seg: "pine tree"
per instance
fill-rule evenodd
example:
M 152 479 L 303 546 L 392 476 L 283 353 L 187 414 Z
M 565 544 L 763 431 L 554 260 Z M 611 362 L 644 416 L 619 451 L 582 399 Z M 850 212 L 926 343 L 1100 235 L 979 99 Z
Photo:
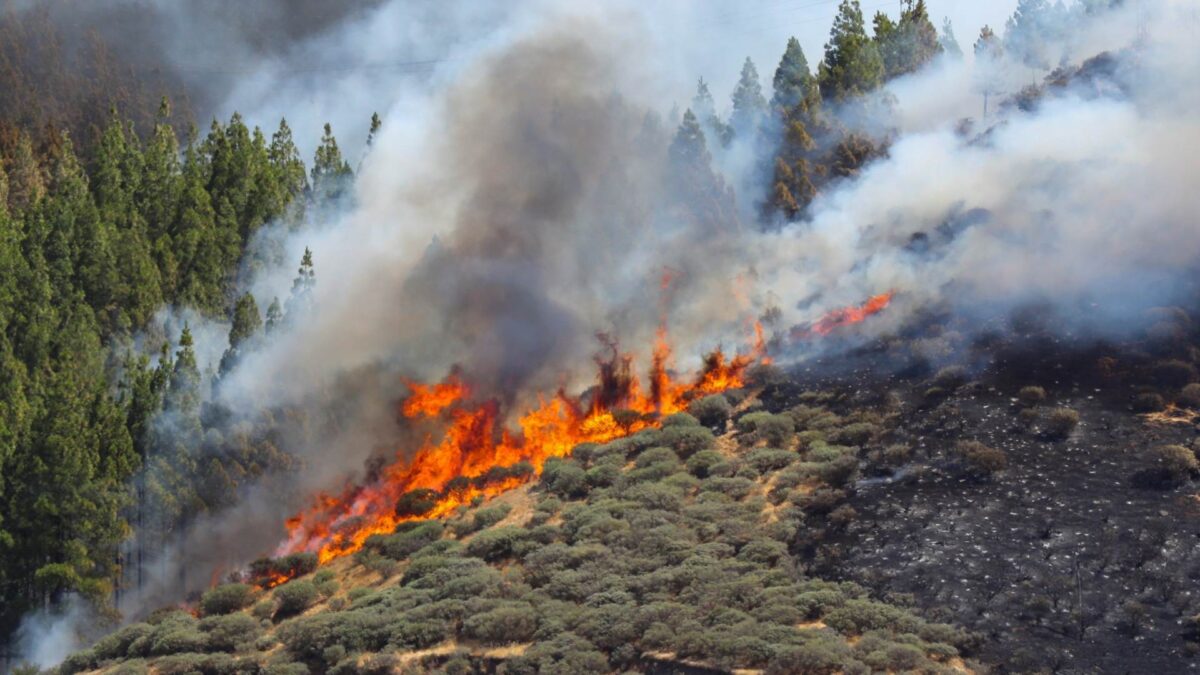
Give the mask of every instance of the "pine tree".
M 722 121 L 716 111 L 715 104 L 707 83 L 700 77 L 697 86 L 697 90 L 692 102 L 692 110 L 694 115 L 708 132 L 713 135 L 721 146 L 727 146 L 732 139 L 732 129 Z
M 351 167 L 343 158 L 330 124 L 326 123 L 324 127 L 324 135 L 317 149 L 311 173 L 311 182 L 314 199 L 319 203 L 336 201 L 344 195 L 349 186 L 352 175 Z
M 786 49 L 774 74 L 773 83 L 774 92 L 771 104 L 776 111 L 789 110 L 802 104 L 810 114 L 815 112 L 815 108 L 819 105 L 820 93 L 817 83 L 811 72 L 805 55 L 797 39 L 793 37 L 788 40 Z
M 1016 9 L 1006 24 L 1003 44 L 1005 52 L 1034 71 L 1045 70 L 1051 65 L 1049 59 L 1049 48 L 1057 39 L 1056 20 L 1053 10 L 1047 0 L 1018 0 Z
M 941 33 L 939 37 L 939 44 L 942 48 L 942 52 L 955 61 L 961 61 L 963 58 L 963 53 L 961 47 L 956 38 L 950 19 L 947 16 L 944 20 Z
M 195 427 L 198 431 L 198 419 L 201 376 L 196 358 L 193 339 L 189 326 L 185 324 L 179 340 L 166 398 L 166 409 L 185 417 L 194 417 L 197 421 Z
M 287 319 L 292 322 L 300 315 L 307 313 L 312 308 L 312 292 L 315 285 L 315 272 L 311 250 L 306 247 L 298 272 L 298 276 L 294 279 L 290 296 L 287 302 Z
M 269 161 L 274 175 L 274 184 L 277 190 L 276 200 L 279 206 L 283 207 L 286 220 L 292 228 L 297 227 L 302 219 L 304 203 L 309 187 L 307 174 L 304 163 L 294 142 L 292 132 L 285 119 L 281 119 L 278 130 L 273 134 L 268 152 Z
M 13 217 L 18 218 L 41 199 L 46 190 L 46 180 L 41 166 L 34 153 L 32 141 L 27 133 L 21 131 L 18 136 L 12 156 L 8 158 L 8 193 L 7 198 L 8 210 Z
M 999 39 L 989 26 L 985 25 L 981 30 L 979 38 L 974 45 L 976 77 L 976 83 L 983 96 L 983 117 L 987 119 L 989 108 L 989 98 L 997 92 L 1002 75 L 1001 71 L 1003 63 L 1003 49 Z
M 373 147 L 375 139 L 382 125 L 381 119 L 377 112 L 372 114 L 366 144 L 368 150 Z
M 732 107 L 731 124 L 735 133 L 742 136 L 750 136 L 757 130 L 762 123 L 767 111 L 767 102 L 762 92 L 762 88 L 757 70 L 751 59 L 747 57 L 744 63 L 738 83 L 732 95 Z
M 690 109 L 685 112 L 681 123 L 668 149 L 668 156 L 673 198 L 678 206 L 689 215 L 701 230 L 715 235 L 737 224 L 732 194 L 725 185 L 723 180 L 713 170 L 704 132 L 695 114 Z
M 830 39 L 825 48 L 825 57 L 820 65 L 818 79 L 822 95 L 827 99 L 840 102 L 871 92 L 882 84 L 885 73 L 883 62 L 876 44 L 867 36 L 859 0 L 842 0 L 830 34 Z
M 219 372 L 223 375 L 231 371 L 247 349 L 246 343 L 258 333 L 263 324 L 261 316 L 253 295 L 246 293 L 238 299 L 233 312 L 229 337 L 229 347 L 223 355 L 219 367 Z
M 271 334 L 282 324 L 284 317 L 281 305 L 278 297 L 275 297 L 269 306 L 266 314 L 265 331 L 267 335 Z
M 877 13 L 875 19 L 875 40 L 884 63 L 886 78 L 890 79 L 917 71 L 939 54 L 942 48 L 938 39 L 937 32 L 929 18 L 924 0 L 907 0 L 907 7 L 903 10 L 899 21 L 894 23 L 882 12 Z

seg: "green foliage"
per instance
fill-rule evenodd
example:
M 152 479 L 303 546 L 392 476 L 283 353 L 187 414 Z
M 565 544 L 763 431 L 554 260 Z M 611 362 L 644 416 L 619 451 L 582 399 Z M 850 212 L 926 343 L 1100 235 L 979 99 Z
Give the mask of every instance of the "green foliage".
M 255 598 L 254 588 L 246 584 L 234 583 L 215 587 L 205 592 L 201 597 L 200 604 L 201 609 L 206 616 L 226 614 L 240 610 L 250 604 Z
M 466 545 L 466 554 L 478 557 L 490 562 L 504 559 L 515 555 L 520 551 L 522 543 L 528 538 L 527 530 L 519 527 L 511 526 L 485 530 L 475 535 Z
M 276 601 L 276 617 L 288 617 L 302 612 L 314 604 L 320 596 L 320 591 L 312 581 L 306 580 L 292 580 L 276 588 L 273 594 Z
M 719 428 L 724 426 L 732 411 L 732 407 L 725 396 L 721 394 L 714 394 L 695 400 L 689 405 L 688 410 L 702 425 L 712 428 Z
M 824 98 L 841 102 L 871 92 L 882 84 L 885 74 L 885 67 L 877 45 L 867 35 L 859 0 L 841 0 L 825 51 L 825 57 L 819 67 L 818 79 L 821 92 Z
M 742 433 L 750 435 L 752 441 L 762 440 L 773 446 L 779 447 L 787 444 L 794 431 L 794 421 L 791 416 L 782 414 L 774 414 L 760 411 L 746 414 L 739 418 L 737 422 L 738 428 Z

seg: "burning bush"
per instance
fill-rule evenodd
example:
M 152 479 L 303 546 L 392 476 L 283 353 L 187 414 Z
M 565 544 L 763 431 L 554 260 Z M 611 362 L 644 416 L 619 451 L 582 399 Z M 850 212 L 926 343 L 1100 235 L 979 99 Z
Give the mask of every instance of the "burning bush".
M 1052 411 L 1046 416 L 1043 426 L 1043 432 L 1046 437 L 1052 440 L 1062 440 L 1067 438 L 1079 423 L 1079 414 L 1073 409 L 1061 407 Z
M 308 552 L 290 554 L 280 558 L 262 558 L 251 563 L 249 570 L 250 577 L 256 583 L 260 585 L 275 583 L 280 579 L 290 579 L 310 573 L 315 570 L 318 564 L 318 558 L 316 554 Z

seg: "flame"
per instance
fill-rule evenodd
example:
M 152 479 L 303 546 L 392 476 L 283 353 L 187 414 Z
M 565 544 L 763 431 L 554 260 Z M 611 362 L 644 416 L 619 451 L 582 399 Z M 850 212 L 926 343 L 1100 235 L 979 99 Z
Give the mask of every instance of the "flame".
M 676 381 L 670 371 L 672 352 L 665 328 L 659 330 L 652 353 L 649 392 L 644 392 L 632 367 L 633 357 L 619 351 L 616 342 L 600 335 L 608 354 L 597 358 L 597 384 L 582 397 L 571 397 L 562 391 L 539 398 L 538 404 L 519 418 L 516 432 L 503 427 L 498 402 L 470 402 L 469 389 L 454 372 L 440 384 L 407 383 L 412 393 L 399 409 L 409 419 L 435 418 L 446 426 L 439 439 L 429 436 L 415 453 L 398 452 L 395 460 L 364 485 L 351 485 L 339 495 L 319 494 L 310 507 L 284 522 L 289 535 L 274 552 L 278 556 L 303 551 L 315 552 L 321 563 L 358 551 L 371 535 L 392 533 L 402 522 L 440 518 L 479 497 L 491 497 L 531 481 L 549 458 L 565 457 L 579 443 L 603 443 L 658 425 L 661 418 L 684 409 L 693 398 L 743 386 L 748 367 L 767 358 L 760 326 L 752 352 L 728 359 L 719 348 L 705 358 L 703 370 L 689 383 Z M 288 579 L 286 575 L 273 574 L 256 581 L 268 588 Z
M 792 330 L 792 338 L 799 339 L 815 336 L 824 336 L 841 327 L 859 323 L 871 316 L 877 314 L 887 308 L 895 295 L 894 290 L 871 297 L 860 305 L 836 309 L 827 313 L 815 322 L 805 327 L 797 327 Z

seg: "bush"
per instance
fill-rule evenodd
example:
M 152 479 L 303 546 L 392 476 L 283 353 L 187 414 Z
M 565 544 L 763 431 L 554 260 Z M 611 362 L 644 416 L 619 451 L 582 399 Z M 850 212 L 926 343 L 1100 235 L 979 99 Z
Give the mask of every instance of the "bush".
M 227 615 L 208 617 L 201 621 L 200 627 L 207 635 L 207 647 L 212 651 L 235 652 L 245 645 L 251 644 L 258 638 L 260 630 L 258 620 L 246 614 L 239 613 Z
M 528 604 L 512 604 L 502 606 L 467 618 L 463 624 L 463 633 L 468 637 L 488 645 L 500 645 L 530 641 L 538 625 L 537 612 Z
M 1200 409 L 1200 383 L 1192 383 L 1183 387 L 1177 398 L 1179 404 L 1194 409 Z
M 520 546 L 528 537 L 528 533 L 523 527 L 509 526 L 486 530 L 475 535 L 466 546 L 467 555 L 479 558 L 489 562 L 494 562 L 516 555 Z
M 116 659 L 136 655 L 130 653 L 130 646 L 140 638 L 147 638 L 154 632 L 154 627 L 146 623 L 135 623 L 124 627 L 98 640 L 91 650 L 99 660 Z
M 1200 465 L 1191 449 L 1178 445 L 1166 445 L 1151 449 L 1143 454 L 1143 461 L 1146 466 L 1135 474 L 1135 482 L 1144 487 L 1160 489 L 1168 489 L 1183 484 L 1200 470 Z
M 1164 360 L 1153 365 L 1152 372 L 1153 380 L 1159 385 L 1172 388 L 1180 388 L 1197 379 L 1197 370 L 1190 364 L 1180 360 Z
M 881 431 L 877 425 L 867 422 L 857 422 L 832 431 L 829 435 L 829 442 L 837 444 L 851 446 L 865 446 Z
M 711 491 L 725 494 L 736 500 L 740 500 L 751 493 L 757 484 L 753 481 L 745 478 L 710 477 L 702 482 L 700 486 L 701 491 Z
M 676 426 L 697 426 L 701 424 L 695 416 L 685 412 L 679 412 L 668 416 L 662 419 L 661 426 L 665 428 Z
M 1029 407 L 1035 406 L 1041 404 L 1047 397 L 1045 389 L 1039 386 L 1031 386 L 1022 387 L 1019 391 L 1017 397 L 1020 403 Z
M 293 580 L 275 588 L 274 595 L 276 602 L 276 617 L 286 617 L 301 613 L 314 604 L 320 595 L 319 590 L 313 582 L 306 580 Z
M 1166 406 L 1164 398 L 1159 394 L 1151 392 L 1145 392 L 1135 396 L 1132 405 L 1134 412 L 1141 413 L 1148 413 L 1157 412 L 1163 410 Z
M 662 429 L 659 438 L 659 444 L 669 447 L 674 450 L 678 457 L 685 460 L 698 452 L 711 448 L 715 442 L 715 437 L 709 429 L 699 426 L 673 426 Z
M 965 474 L 977 480 L 988 480 L 996 473 L 1004 470 L 1007 465 L 1007 455 L 1001 450 L 995 449 L 977 441 L 963 441 L 958 443 L 956 451 L 963 468 Z
M 777 446 L 785 446 L 791 438 L 795 428 L 793 419 L 790 415 L 782 414 L 778 415 L 765 412 L 754 412 L 742 416 L 738 421 L 738 427 L 741 432 L 753 435 L 754 440 L 764 440 L 770 445 Z
M 1044 433 L 1049 439 L 1061 440 L 1067 438 L 1079 423 L 1079 414 L 1070 408 L 1060 407 L 1050 412 L 1047 416 L 1044 423 Z
M 699 478 L 705 478 L 711 475 L 711 470 L 715 467 L 723 463 L 725 459 L 722 455 L 714 450 L 703 450 L 690 457 L 687 461 L 687 470 L 693 475 Z
M 213 616 L 219 614 L 229 614 L 244 608 L 254 600 L 254 587 L 247 584 L 224 584 L 204 592 L 204 596 L 200 596 L 200 610 L 207 616 Z
M 419 517 L 428 513 L 437 505 L 441 498 L 441 494 L 437 491 L 425 488 L 421 488 L 404 493 L 397 500 L 395 508 L 396 515 L 400 517 Z
M 936 373 L 932 379 L 933 386 L 941 388 L 948 391 L 953 391 L 967 382 L 967 369 L 962 366 L 956 365 L 943 368 Z
M 250 573 L 253 579 L 263 579 L 281 576 L 292 578 L 305 575 L 314 571 L 318 564 L 318 558 L 315 553 L 307 552 L 301 552 L 275 559 L 267 558 L 258 559 L 250 565 Z
M 784 468 L 796 461 L 798 457 L 795 453 L 785 450 L 769 448 L 757 448 L 748 453 L 744 459 L 745 463 L 762 473 L 774 471 Z
M 558 458 L 550 458 L 544 465 L 540 483 L 550 492 L 566 499 L 581 499 L 588 494 L 589 488 L 584 470 L 575 462 Z
M 500 522 L 510 514 L 513 508 L 506 504 L 499 504 L 494 506 L 475 510 L 470 519 L 459 523 L 453 528 L 458 536 L 464 536 L 492 526 Z
M 702 425 L 712 428 L 723 428 L 732 411 L 732 407 L 726 397 L 721 394 L 714 394 L 694 401 L 689 405 L 688 410 Z

